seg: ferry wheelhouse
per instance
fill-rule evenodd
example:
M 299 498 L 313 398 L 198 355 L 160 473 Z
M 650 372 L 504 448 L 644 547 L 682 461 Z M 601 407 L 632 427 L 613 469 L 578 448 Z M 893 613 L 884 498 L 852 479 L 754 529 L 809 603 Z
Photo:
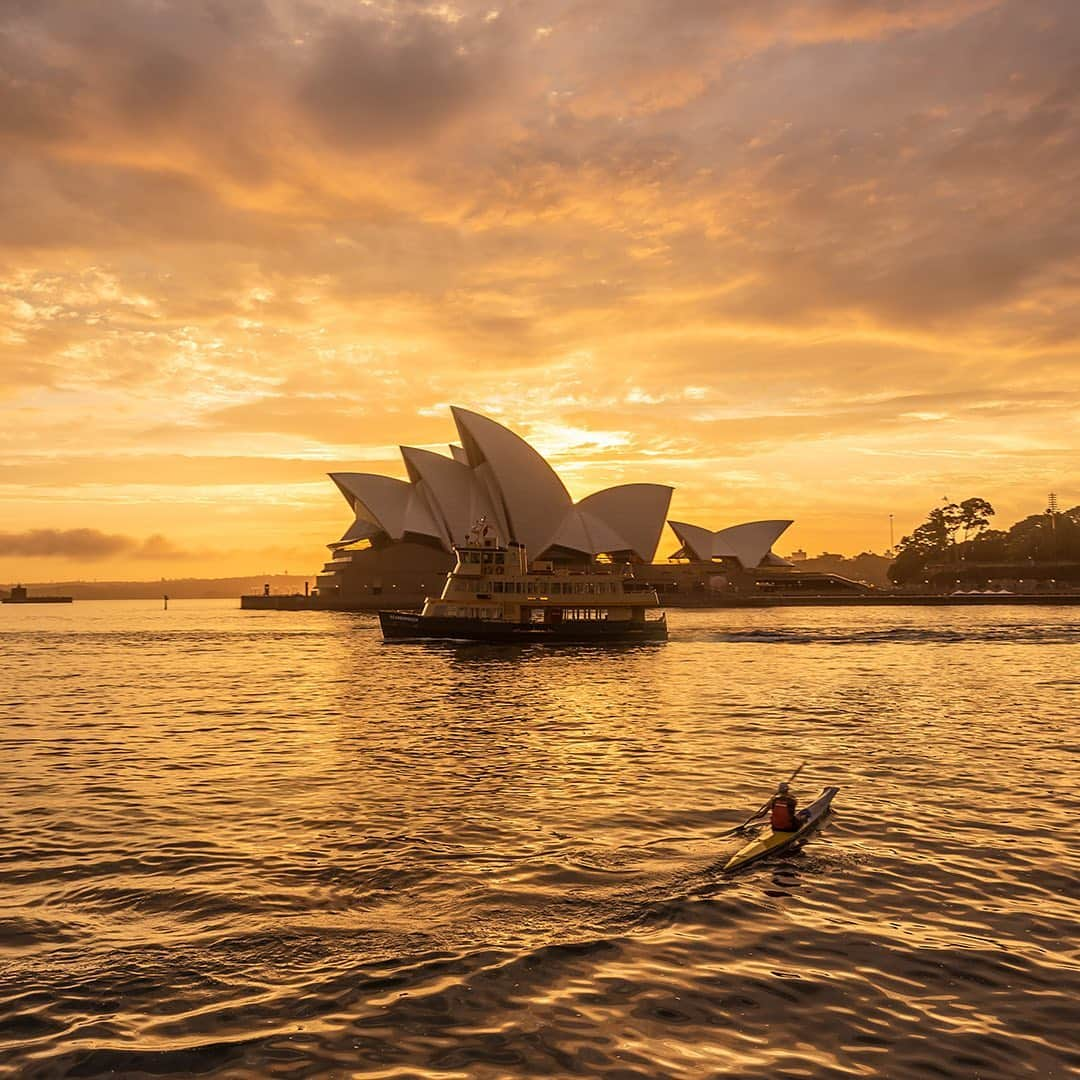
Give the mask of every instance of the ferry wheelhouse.
M 482 518 L 470 531 L 463 546 L 455 546 L 456 561 L 438 598 L 427 598 L 421 612 L 379 611 L 384 640 L 419 639 L 467 640 L 488 642 L 615 643 L 667 640 L 666 618 L 653 588 L 635 580 L 628 566 L 594 564 L 582 569 L 557 568 L 549 561 L 528 562 L 525 548 L 517 544 L 502 545 L 493 525 Z

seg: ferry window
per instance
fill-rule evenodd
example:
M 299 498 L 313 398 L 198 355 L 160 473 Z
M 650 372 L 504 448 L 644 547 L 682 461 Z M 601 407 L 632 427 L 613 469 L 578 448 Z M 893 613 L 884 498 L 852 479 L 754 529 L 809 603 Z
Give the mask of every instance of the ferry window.
M 564 619 L 574 621 L 600 621 L 608 618 L 608 611 L 605 609 L 591 608 L 568 608 L 564 610 Z

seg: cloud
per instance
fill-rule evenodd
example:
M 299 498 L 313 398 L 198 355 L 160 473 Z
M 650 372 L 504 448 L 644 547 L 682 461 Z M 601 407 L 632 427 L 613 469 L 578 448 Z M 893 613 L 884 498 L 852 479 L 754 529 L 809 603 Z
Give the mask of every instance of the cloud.
M 419 12 L 389 22 L 377 18 L 339 17 L 330 19 L 309 49 L 313 56 L 301 75 L 297 101 L 326 139 L 351 148 L 406 143 L 421 137 L 427 138 L 458 115 L 485 90 L 489 93 L 497 86 L 495 57 L 478 56 L 475 45 L 467 50 L 455 25 Z
M 851 317 L 887 328 L 925 321 L 936 333 L 990 314 L 1008 330 L 1010 304 L 1026 304 L 1079 249 L 1069 195 L 1077 166 L 1076 64 L 1063 44 L 1078 35 L 1076 8 L 1051 2 L 1036 15 L 1019 3 L 774 3 L 600 4 L 508 9 L 492 20 L 486 4 L 436 10 L 420 5 L 313 5 L 117 4 L 101 10 L 56 3 L 24 8 L 7 47 L 18 67 L 11 91 L 37 111 L 10 138 L 42 137 L 5 161 L 5 186 L 38 211 L 16 215 L 5 233 L 13 245 L 117 250 L 152 243 L 173 269 L 159 300 L 164 314 L 239 313 L 238 277 L 276 277 L 272 316 L 304 317 L 290 296 L 315 279 L 317 300 L 385 297 L 480 347 L 542 355 L 571 306 L 609 315 L 625 295 L 650 293 L 686 273 L 725 296 L 711 311 L 718 320 L 808 326 Z M 199 248 L 215 252 L 196 311 L 185 305 L 188 269 Z M 1041 317 L 1040 337 L 1057 342 L 1070 295 Z M 588 106 L 597 92 L 613 96 L 610 109 Z M 744 282 L 729 292 L 732 266 Z
M 108 534 L 92 528 L 71 529 L 33 529 L 18 533 L 0 531 L 0 557 L 23 556 L 38 558 L 76 558 L 91 561 L 104 560 L 121 556 L 137 559 L 157 560 L 190 558 L 190 553 L 181 550 L 162 535 L 155 534 L 141 540 L 133 537 L 116 534 Z
M 8 458 L 4 483 L 18 486 L 34 497 L 38 489 L 47 489 L 51 499 L 61 490 L 77 495 L 81 488 L 132 490 L 131 499 L 147 499 L 146 489 L 166 484 L 174 500 L 182 498 L 183 489 L 225 487 L 235 492 L 247 487 L 255 491 L 295 489 L 309 485 L 321 487 L 328 472 L 356 470 L 361 462 L 366 471 L 386 471 L 401 468 L 392 433 L 381 452 L 337 458 L 279 458 L 263 456 L 136 454 L 114 455 L 72 451 Z M 402 434 L 400 418 L 397 434 Z
M 40 484 L 87 500 L 78 513 L 120 504 L 143 517 L 96 518 L 133 537 L 161 529 L 155 515 L 177 495 L 204 506 L 216 490 L 253 534 L 279 528 L 268 492 L 296 502 L 332 466 L 393 469 L 393 443 L 442 444 L 453 437 L 446 402 L 489 410 L 525 433 L 584 431 L 559 462 L 586 491 L 663 467 L 704 507 L 723 506 L 722 484 L 749 496 L 752 473 L 793 500 L 800 492 L 795 460 L 841 484 L 853 482 L 835 447 L 862 454 L 862 478 L 875 492 L 899 467 L 873 458 L 927 440 L 965 452 L 996 435 L 985 408 L 997 401 L 1017 443 L 996 449 L 1000 477 L 1033 484 L 1018 455 L 1046 450 L 1050 476 L 1068 470 L 1076 424 L 1031 388 L 1051 385 L 1066 403 L 1080 396 L 1080 235 L 1073 203 L 1080 180 L 1080 9 L 1070 0 L 684 0 L 543 0 L 530 4 L 309 0 L 122 0 L 99 6 L 68 0 L 16 0 L 0 21 L 0 433 L 0 520 L 63 526 L 59 510 L 43 517 Z M 590 444 L 588 432 L 625 432 L 617 448 Z M 940 468 L 922 464 L 909 482 L 940 485 Z
M 439 441 L 446 427 L 444 418 L 422 418 L 396 407 L 372 408 L 371 396 L 360 394 L 354 402 L 341 401 L 340 395 L 275 394 L 213 411 L 205 416 L 204 422 L 208 427 L 240 432 L 293 434 L 340 446 L 361 444 L 369 446 L 387 443 L 394 445 L 404 422 L 408 425 L 411 437 L 425 443 Z M 383 393 L 393 388 L 384 386 Z

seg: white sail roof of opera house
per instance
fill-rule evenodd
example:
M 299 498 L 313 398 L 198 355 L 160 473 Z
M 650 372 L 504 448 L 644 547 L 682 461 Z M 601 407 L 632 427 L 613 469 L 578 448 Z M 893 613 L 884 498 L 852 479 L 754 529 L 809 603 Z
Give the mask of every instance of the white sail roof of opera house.
M 494 420 L 463 408 L 451 407 L 461 445 L 451 445 L 451 457 L 414 447 L 400 447 L 409 480 L 364 473 L 332 473 L 331 477 L 354 511 L 355 522 L 332 549 L 381 536 L 397 542 L 411 537 L 436 542 L 449 551 L 481 515 L 495 522 L 504 538 L 524 545 L 532 558 L 559 551 L 589 555 L 628 553 L 647 563 L 654 557 L 673 491 L 668 485 L 635 482 L 598 491 L 575 504 L 561 480 L 543 457 L 523 439 Z
M 671 558 L 688 558 L 704 561 L 727 557 L 735 557 L 743 567 L 748 569 L 766 565 L 790 565 L 787 561 L 775 555 L 770 549 L 782 533 L 792 524 L 793 520 L 763 520 L 731 526 L 717 531 L 677 521 L 667 522 L 683 546 Z

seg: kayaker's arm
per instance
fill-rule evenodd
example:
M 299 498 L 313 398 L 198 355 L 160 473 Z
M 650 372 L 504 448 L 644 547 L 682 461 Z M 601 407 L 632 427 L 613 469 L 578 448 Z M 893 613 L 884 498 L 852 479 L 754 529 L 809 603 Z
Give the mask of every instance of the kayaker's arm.
M 772 805 L 774 796 L 770 796 L 770 798 L 763 804 L 761 808 L 738 825 L 717 835 L 720 837 L 737 833 L 770 812 Z M 806 762 L 804 761 L 796 768 L 787 782 L 788 784 L 795 779 L 805 766 Z

